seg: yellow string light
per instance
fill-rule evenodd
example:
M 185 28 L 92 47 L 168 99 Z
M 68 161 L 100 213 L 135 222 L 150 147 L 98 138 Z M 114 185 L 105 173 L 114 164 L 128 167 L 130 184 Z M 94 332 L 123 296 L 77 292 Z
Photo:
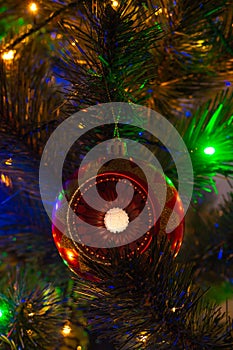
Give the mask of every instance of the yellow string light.
M 5 162 L 5 165 L 7 165 L 11 166 L 13 161 L 12 162 L 12 158 L 8 158 Z
M 29 9 L 32 13 L 36 13 L 38 11 L 38 7 L 36 3 L 34 2 L 32 2 L 31 4 L 30 2 Z
M 140 336 L 138 338 L 139 341 L 145 343 L 147 341 L 148 335 L 146 332 L 141 332 Z
M 9 61 L 14 59 L 15 51 L 16 50 L 10 50 L 8 51 L 3 53 L 2 55 L 2 59 L 5 61 Z
M 114 0 L 112 0 L 112 7 L 114 8 L 118 7 L 119 3 L 118 1 Z
M 4 184 L 6 187 L 12 187 L 12 182 L 10 178 L 6 175 L 5 175 L 2 173 L 1 172 L 0 179 L 0 183 Z
M 72 330 L 69 324 L 65 324 L 61 332 L 64 337 L 68 336 L 71 332 Z
M 162 8 L 159 8 L 159 9 L 155 11 L 155 15 L 157 16 L 163 12 Z

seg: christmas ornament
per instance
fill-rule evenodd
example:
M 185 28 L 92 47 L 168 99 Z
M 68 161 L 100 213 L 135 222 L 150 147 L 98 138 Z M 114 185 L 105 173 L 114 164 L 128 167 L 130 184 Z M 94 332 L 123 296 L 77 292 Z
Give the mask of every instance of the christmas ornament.
M 169 179 L 164 177 L 151 165 L 147 164 L 153 174 L 153 179 L 156 184 L 157 194 L 149 195 L 147 182 L 144 171 L 132 160 L 118 158 L 106 162 L 100 169 L 96 176 L 88 178 L 88 168 L 91 164 L 77 172 L 67 181 L 57 199 L 53 214 L 53 223 L 52 230 L 55 243 L 61 256 L 72 271 L 85 279 L 94 280 L 99 276 L 93 276 L 92 271 L 88 270 L 85 264 L 85 259 L 95 260 L 97 264 L 112 265 L 108 252 L 114 248 L 118 250 L 120 258 L 131 258 L 135 254 L 141 254 L 148 252 L 153 235 L 164 236 L 166 227 L 176 202 L 180 199 L 177 191 Z M 167 235 L 171 243 L 171 248 L 178 253 L 183 237 L 183 223 L 182 219 L 183 207 L 180 201 L 179 207 L 175 214 L 176 228 Z M 157 213 L 164 182 L 166 193 L 166 201 L 160 217 Z M 94 188 L 98 191 L 99 198 L 95 198 L 95 209 L 91 206 L 85 198 L 90 192 L 90 199 Z M 67 200 L 69 204 L 69 209 L 67 213 L 63 213 L 63 204 Z M 123 186 L 123 191 L 119 197 L 116 186 Z M 66 217 L 66 223 L 59 222 L 61 213 Z M 105 242 L 106 246 L 98 246 L 98 237 Z M 132 193 L 132 199 L 126 204 L 124 199 L 129 198 Z

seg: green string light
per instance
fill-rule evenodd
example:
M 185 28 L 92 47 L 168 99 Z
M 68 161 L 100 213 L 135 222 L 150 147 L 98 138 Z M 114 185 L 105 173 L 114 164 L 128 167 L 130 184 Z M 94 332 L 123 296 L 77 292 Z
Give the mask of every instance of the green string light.
M 1 298 L 1 295 L 0 298 L 0 333 L 5 333 L 9 328 L 11 317 L 11 311 L 8 303 L 6 299 L 5 298 Z
M 215 152 L 216 151 L 214 147 L 210 146 L 209 146 L 204 149 L 204 153 L 207 155 L 213 155 Z

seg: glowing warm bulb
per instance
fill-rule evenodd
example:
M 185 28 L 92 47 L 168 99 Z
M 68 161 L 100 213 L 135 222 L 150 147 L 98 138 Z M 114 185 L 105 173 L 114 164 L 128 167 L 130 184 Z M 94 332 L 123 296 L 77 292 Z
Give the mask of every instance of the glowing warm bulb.
M 3 172 L 0 176 L 0 183 L 4 184 L 6 187 L 12 187 L 12 182 L 10 178 L 6 175 L 3 174 Z
M 142 336 L 141 339 L 142 342 L 146 342 L 147 338 L 147 336 Z
M 34 13 L 36 13 L 38 11 L 38 7 L 36 3 L 35 4 L 34 2 L 29 5 L 29 10 Z
M 6 61 L 13 60 L 15 54 L 15 50 L 10 50 L 2 54 L 2 59 Z
M 115 8 L 119 5 L 118 1 L 114 0 L 112 0 L 112 7 Z
M 162 8 L 158 8 L 160 9 L 156 10 L 155 15 L 157 16 L 161 13 L 163 12 Z
M 197 46 L 200 47 L 202 46 L 205 41 L 203 40 L 198 40 L 197 42 Z
M 12 164 L 12 158 L 10 158 L 6 160 L 5 163 L 7 165 L 11 166 Z
M 83 347 L 79 346 L 78 345 L 77 350 L 82 350 L 82 348 Z
M 72 329 L 71 328 L 67 323 L 66 326 L 65 324 L 61 332 L 64 337 L 69 335 L 70 334 Z
M 146 332 L 141 332 L 141 334 L 138 339 L 139 341 L 145 343 L 147 340 L 148 336 Z

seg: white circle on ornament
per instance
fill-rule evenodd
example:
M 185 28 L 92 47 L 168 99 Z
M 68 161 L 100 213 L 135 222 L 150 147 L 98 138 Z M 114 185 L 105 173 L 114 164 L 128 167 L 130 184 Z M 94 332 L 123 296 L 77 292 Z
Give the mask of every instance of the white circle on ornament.
M 109 209 L 105 215 L 104 220 L 104 222 L 106 229 L 113 233 L 119 233 L 124 231 L 127 227 L 129 223 L 129 219 L 128 215 L 125 210 L 124 210 L 120 208 L 116 207 L 117 208 L 113 208 Z

